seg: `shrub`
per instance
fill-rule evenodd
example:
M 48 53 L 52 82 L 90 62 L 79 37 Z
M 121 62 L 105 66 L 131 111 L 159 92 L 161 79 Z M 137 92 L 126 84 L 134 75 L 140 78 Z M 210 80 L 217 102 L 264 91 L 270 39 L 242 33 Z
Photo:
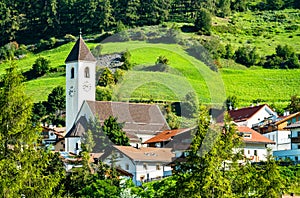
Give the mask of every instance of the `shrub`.
M 211 15 L 207 10 L 203 9 L 201 9 L 197 14 L 195 22 L 195 26 L 197 30 L 201 33 L 206 35 L 210 35 L 212 24 L 212 20 Z
M 244 65 L 248 67 L 249 67 L 258 63 L 259 61 L 259 56 L 256 51 L 256 47 L 252 48 L 249 46 L 242 46 L 244 47 L 239 47 L 237 51 L 235 53 L 234 58 L 236 62 Z
M 99 57 L 101 54 L 101 52 L 103 48 L 103 46 L 99 44 L 100 45 L 98 45 L 93 48 L 92 48 L 91 52 L 95 57 Z
M 131 56 L 130 52 L 127 50 L 122 54 L 121 59 L 121 60 L 123 63 L 120 68 L 124 70 L 130 70 L 132 66 L 131 61 L 130 63 Z
M 161 56 L 158 57 L 155 63 L 156 64 L 163 64 L 168 65 L 169 61 L 170 60 L 166 57 L 161 55 Z
M 293 69 L 296 68 L 300 68 L 300 65 L 298 57 L 295 52 L 293 48 L 287 45 L 283 46 L 282 45 L 278 45 L 276 48 L 276 54 L 271 55 L 266 57 L 266 62 L 264 65 L 265 68 L 280 68 L 284 69 L 289 68 Z
M 42 76 L 47 73 L 48 73 L 50 69 L 49 64 L 50 66 L 50 60 L 47 59 L 42 57 L 40 57 L 36 59 L 35 62 L 32 67 L 31 72 L 34 77 L 38 77 Z
M 105 87 L 97 86 L 96 89 L 96 100 L 99 101 L 111 101 L 112 97 L 112 92 L 111 88 L 107 87 Z
M 104 87 L 109 86 L 107 85 L 112 85 L 116 82 L 115 81 L 114 77 L 110 69 L 109 68 L 105 68 L 101 74 L 99 79 L 98 81 L 98 85 Z

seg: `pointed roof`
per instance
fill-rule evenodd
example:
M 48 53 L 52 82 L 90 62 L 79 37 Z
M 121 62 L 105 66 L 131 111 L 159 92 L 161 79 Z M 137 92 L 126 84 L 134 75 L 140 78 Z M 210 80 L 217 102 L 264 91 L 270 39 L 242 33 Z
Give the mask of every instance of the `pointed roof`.
M 80 36 L 78 40 L 76 42 L 68 56 L 66 60 L 65 59 L 65 63 L 69 62 L 82 60 L 83 61 L 92 61 L 92 62 L 96 61 L 95 57 L 94 57 L 85 43 L 81 36 Z

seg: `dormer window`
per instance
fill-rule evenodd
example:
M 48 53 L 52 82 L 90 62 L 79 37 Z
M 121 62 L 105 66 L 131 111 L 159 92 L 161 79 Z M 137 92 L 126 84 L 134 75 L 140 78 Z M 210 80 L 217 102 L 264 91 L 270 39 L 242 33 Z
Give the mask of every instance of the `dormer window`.
M 72 66 L 71 71 L 71 79 L 74 79 L 74 68 Z
M 84 71 L 84 77 L 86 78 L 90 78 L 89 67 L 86 67 Z

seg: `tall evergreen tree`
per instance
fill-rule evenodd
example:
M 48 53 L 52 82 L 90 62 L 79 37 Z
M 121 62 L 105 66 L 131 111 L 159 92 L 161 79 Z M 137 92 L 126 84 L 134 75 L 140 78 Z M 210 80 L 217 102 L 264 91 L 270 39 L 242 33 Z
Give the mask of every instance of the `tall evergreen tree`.
M 24 78 L 18 70 L 15 64 L 11 62 L 11 64 L 2 80 L 3 86 L 0 92 L 0 195 L 3 197 L 19 197 L 23 194 L 27 197 L 50 197 L 54 194 L 56 187 L 64 176 L 62 162 L 60 165 L 51 163 L 55 158 L 52 154 L 37 147 L 38 141 L 38 129 L 33 127 L 31 123 L 31 112 L 32 104 L 29 97 L 25 95 L 25 90 L 22 82 Z

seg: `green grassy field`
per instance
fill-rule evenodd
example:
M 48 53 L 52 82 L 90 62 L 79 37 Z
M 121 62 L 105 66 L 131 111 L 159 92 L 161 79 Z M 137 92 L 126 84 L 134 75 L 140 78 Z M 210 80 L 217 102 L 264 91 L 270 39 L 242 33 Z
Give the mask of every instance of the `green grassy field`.
M 233 69 L 229 67 L 223 69 L 218 73 L 212 71 L 200 61 L 190 56 L 178 45 L 156 44 L 152 44 L 134 41 L 123 43 L 107 43 L 103 45 L 103 53 L 119 52 L 128 49 L 132 55 L 132 62 L 136 65 L 131 72 L 127 72 L 122 83 L 116 86 L 113 93 L 122 101 L 129 98 L 139 99 L 144 98 L 159 100 L 168 100 L 175 101 L 183 98 L 186 93 L 194 90 L 197 94 L 200 102 L 205 103 L 217 103 L 223 100 L 229 95 L 236 95 L 241 102 L 241 105 L 249 105 L 254 99 L 260 99 L 269 103 L 282 104 L 287 104 L 290 96 L 296 94 L 300 95 L 299 82 L 300 84 L 300 70 L 269 70 L 258 68 L 252 68 L 248 69 L 243 67 Z M 52 74 L 33 80 L 27 82 L 27 93 L 33 97 L 34 101 L 46 100 L 47 96 L 54 87 L 60 85 L 65 86 L 65 79 L 63 73 Z M 50 59 L 52 67 L 58 67 L 64 64 L 64 61 L 74 43 L 70 43 L 55 49 L 38 54 L 37 56 L 44 56 Z M 173 69 L 168 72 L 159 72 L 143 71 L 143 66 L 153 65 L 159 55 L 165 55 L 170 61 L 170 65 Z M 32 65 L 36 56 L 31 55 L 21 60 L 18 63 L 23 70 L 29 69 L 28 64 Z M 90 47 L 96 44 L 89 44 Z

